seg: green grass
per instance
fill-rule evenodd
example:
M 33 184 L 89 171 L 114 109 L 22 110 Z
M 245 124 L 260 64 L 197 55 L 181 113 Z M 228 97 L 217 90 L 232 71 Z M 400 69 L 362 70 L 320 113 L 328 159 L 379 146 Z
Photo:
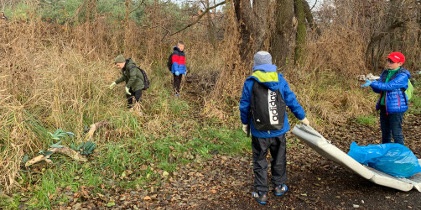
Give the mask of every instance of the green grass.
M 30 208 L 39 209 L 51 209 L 51 205 L 50 196 L 54 195 L 56 191 L 55 191 L 58 186 L 58 185 L 57 181 L 60 180 L 60 173 L 54 172 L 53 173 L 51 169 L 46 169 L 48 170 L 43 171 L 41 182 L 38 184 L 33 186 L 33 192 L 31 199 L 26 203 Z
M 362 124 L 360 125 L 371 126 L 375 126 L 378 122 L 378 117 L 370 115 L 366 116 L 360 116 L 356 118 L 357 123 Z
M 105 146 L 107 147 L 101 151 L 101 156 L 98 156 L 98 161 L 100 164 L 100 168 L 105 169 L 109 175 L 121 175 L 124 171 L 133 169 L 143 161 L 137 157 L 138 152 L 129 149 L 127 144 L 122 144 L 112 143 Z
M 1 194 L 0 195 L 0 207 L 5 210 L 12 210 L 19 209 L 19 205 L 21 197 L 19 194 L 14 194 L 13 197 L 8 196 Z
M 65 189 L 74 193 L 79 191 L 81 186 L 92 187 L 94 192 L 101 192 L 100 185 L 105 183 L 105 188 L 110 188 L 115 185 L 128 189 L 141 189 L 147 184 L 160 185 L 164 179 L 162 174 L 164 171 L 170 173 L 176 171 L 178 166 L 200 160 L 207 160 L 215 153 L 230 155 L 247 152 L 250 147 L 250 139 L 244 135 L 240 129 L 235 130 L 204 125 L 200 130 L 194 129 L 187 140 L 184 136 L 170 135 L 164 138 L 156 138 L 143 135 L 141 128 L 133 135 L 137 138 L 129 139 L 121 139 L 116 142 L 110 142 L 103 144 L 98 144 L 99 148 L 95 149 L 90 161 L 85 163 L 80 163 L 62 155 L 52 155 L 53 165 L 44 165 L 40 175 L 33 174 L 31 170 L 21 173 L 20 184 L 27 186 L 31 190 L 24 197 L 30 199 L 23 204 L 30 209 L 49 209 L 71 202 L 67 196 L 57 192 L 58 189 Z M 22 196 L 17 194 L 8 199 L 2 199 L 0 207 L 8 206 L 9 209 L 16 209 L 20 204 L 19 200 Z M 137 129 L 141 125 L 129 120 L 129 127 Z

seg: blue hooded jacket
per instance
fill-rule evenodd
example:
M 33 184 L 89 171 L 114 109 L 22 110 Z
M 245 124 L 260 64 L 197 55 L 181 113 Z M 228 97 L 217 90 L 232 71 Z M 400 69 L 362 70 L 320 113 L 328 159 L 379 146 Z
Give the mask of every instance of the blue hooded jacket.
M 291 110 L 295 117 L 301 120 L 305 118 L 305 111 L 298 102 L 295 95 L 289 87 L 287 81 L 283 78 L 282 74 L 276 72 L 277 66 L 270 64 L 262 64 L 264 65 L 253 66 L 253 74 L 249 77 L 248 77 L 244 83 L 242 94 L 239 107 L 241 118 L 242 123 L 250 125 L 251 130 L 251 134 L 255 137 L 260 138 L 267 138 L 276 137 L 284 134 L 290 130 L 287 113 L 285 113 L 284 121 L 284 125 L 282 129 L 276 130 L 265 131 L 257 130 L 253 124 L 250 113 L 250 108 L 252 93 L 252 89 L 254 82 L 258 82 L 262 84 L 269 89 L 273 91 L 278 89 L 282 96 L 288 108 Z
M 385 105 L 387 113 L 402 113 L 408 110 L 408 102 L 404 92 L 408 87 L 408 80 L 410 77 L 409 71 L 401 67 L 395 74 L 390 81 L 386 82 L 385 83 L 388 72 L 388 70 L 384 70 L 380 76 L 379 81 L 373 81 L 370 85 L 374 92 L 381 93 L 378 102 L 377 100 L 376 109 L 379 110 L 380 108 L 380 104 L 383 94 L 386 94 L 385 99 Z

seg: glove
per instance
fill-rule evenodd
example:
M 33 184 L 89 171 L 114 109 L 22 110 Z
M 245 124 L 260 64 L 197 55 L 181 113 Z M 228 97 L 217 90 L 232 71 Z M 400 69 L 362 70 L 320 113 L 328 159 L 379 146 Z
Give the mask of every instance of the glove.
M 180 74 L 179 71 L 176 71 L 175 74 L 177 76 L 181 75 Z
M 113 89 L 115 87 L 116 83 L 117 82 L 113 82 L 109 87 L 111 89 Z
M 129 92 L 130 88 L 129 87 L 125 87 L 126 94 L 131 95 L 130 90 Z
M 365 80 L 366 82 L 362 85 L 360 86 L 364 88 L 365 87 L 371 86 L 369 85 L 373 82 L 367 79 Z
M 300 121 L 307 126 L 311 125 L 310 124 L 309 120 L 305 117 L 305 118 Z
M 243 132 L 246 134 L 248 133 L 248 125 L 247 124 L 243 124 L 242 127 Z

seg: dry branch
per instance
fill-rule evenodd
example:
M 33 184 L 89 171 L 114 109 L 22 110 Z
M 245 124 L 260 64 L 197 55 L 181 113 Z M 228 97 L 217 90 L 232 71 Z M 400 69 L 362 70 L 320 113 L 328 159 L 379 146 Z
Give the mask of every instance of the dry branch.
M 90 126 L 90 129 L 87 134 L 85 138 L 86 141 L 90 140 L 91 139 L 92 139 L 94 132 L 101 127 L 108 126 L 109 126 L 109 123 L 106 121 L 103 121 L 95 123 Z
M 224 2 L 221 2 L 211 7 L 206 8 L 206 10 L 201 14 L 197 17 L 197 19 L 183 28 L 171 34 L 170 36 L 172 36 L 192 26 L 199 22 L 200 19 L 211 10 L 217 7 L 226 3 L 226 1 L 222 1 Z
M 53 162 L 49 159 L 52 154 L 57 153 L 63 154 L 68 156 L 77 161 L 85 162 L 88 160 L 76 151 L 64 146 L 63 147 L 57 148 L 51 148 L 47 151 L 53 152 L 51 154 L 47 155 L 40 155 L 26 162 L 25 166 L 28 167 L 32 165 L 41 161 L 46 161 L 47 163 L 51 163 Z

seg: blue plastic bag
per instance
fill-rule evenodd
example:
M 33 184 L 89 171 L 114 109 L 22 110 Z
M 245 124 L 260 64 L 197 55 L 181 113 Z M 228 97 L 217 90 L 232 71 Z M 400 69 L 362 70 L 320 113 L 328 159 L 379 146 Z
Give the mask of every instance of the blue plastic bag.
M 348 154 L 358 162 L 362 164 L 367 165 L 375 169 L 393 176 L 398 177 L 403 177 L 408 178 L 412 176 L 417 173 L 421 172 L 421 167 L 417 158 L 410 149 L 405 146 L 401 144 L 395 143 L 389 143 L 383 144 L 362 146 L 358 146 L 356 142 L 352 142 Z

